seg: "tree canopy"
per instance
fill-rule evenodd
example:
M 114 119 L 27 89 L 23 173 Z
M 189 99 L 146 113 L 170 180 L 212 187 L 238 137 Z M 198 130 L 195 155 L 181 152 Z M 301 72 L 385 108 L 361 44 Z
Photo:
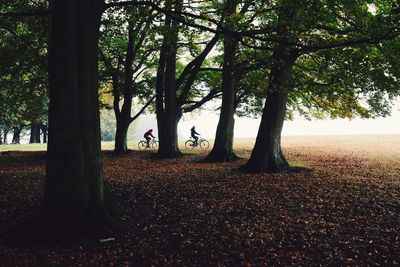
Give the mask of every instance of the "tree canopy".
M 47 110 L 50 132 L 44 201 L 41 213 L 53 223 L 50 233 L 60 227 L 64 236 L 78 236 L 93 228 L 92 234 L 114 229 L 113 210 L 108 204 L 108 195 L 104 185 L 100 152 L 100 133 L 99 112 L 100 106 L 112 106 L 116 117 L 115 152 L 127 152 L 126 138 L 130 123 L 148 107 L 156 113 L 160 144 L 158 156 L 162 158 L 173 158 L 182 156 L 178 146 L 177 127 L 184 112 L 191 112 L 211 100 L 218 98 L 220 119 L 216 131 L 214 147 L 205 160 L 215 162 L 237 160 L 233 147 L 234 115 L 262 117 L 257 137 L 250 159 L 241 169 L 247 172 L 270 172 L 295 171 L 288 163 L 281 149 L 281 134 L 285 118 L 289 119 L 299 115 L 309 118 L 372 118 L 389 115 L 393 101 L 399 96 L 400 9 L 397 1 L 381 0 L 338 1 L 316 0 L 276 0 L 272 1 L 226 0 L 199 1 L 181 0 L 149 1 L 107 1 L 99 0 L 43 1 L 16 1 L 0 5 L 0 60 L 0 126 L 5 128 L 45 119 Z M 144 105 L 135 116 L 131 112 L 134 98 Z M 112 103 L 98 103 L 112 94 Z

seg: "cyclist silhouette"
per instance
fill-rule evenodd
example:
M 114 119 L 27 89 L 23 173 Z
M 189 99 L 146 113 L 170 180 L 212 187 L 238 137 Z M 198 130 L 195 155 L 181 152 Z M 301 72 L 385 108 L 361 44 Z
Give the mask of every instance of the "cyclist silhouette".
M 152 133 L 153 131 L 153 129 L 149 129 L 144 135 L 144 139 L 145 138 L 147 142 L 147 146 L 148 148 L 150 147 L 149 143 L 151 139 L 151 137 L 155 138 Z
M 195 142 L 196 146 L 199 138 L 199 137 L 195 135 L 200 135 L 197 131 L 196 133 L 195 127 L 194 125 L 191 129 L 191 137 L 195 139 Z

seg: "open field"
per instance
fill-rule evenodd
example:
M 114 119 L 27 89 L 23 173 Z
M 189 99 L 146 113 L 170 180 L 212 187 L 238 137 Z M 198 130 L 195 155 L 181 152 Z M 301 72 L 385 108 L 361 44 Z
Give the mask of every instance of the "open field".
M 373 157 L 376 152 L 384 152 L 383 155 L 391 154 L 395 155 L 400 149 L 400 135 L 344 135 L 340 136 L 286 136 L 282 137 L 282 141 L 283 147 L 297 147 L 328 148 L 336 150 L 340 150 L 353 151 L 357 153 L 367 153 Z M 0 145 L 0 151 L 42 151 L 46 150 L 46 144 L 29 144 L 13 145 Z M 251 150 L 254 144 L 255 140 L 254 138 L 238 138 L 234 140 L 234 148 L 240 150 Z M 113 150 L 114 142 L 102 142 L 102 150 Z M 139 140 L 133 140 L 128 142 L 128 149 L 137 150 L 137 144 Z M 181 148 L 184 150 L 184 142 L 187 140 L 180 140 L 179 143 Z M 211 145 L 212 147 L 213 140 L 209 139 Z
M 283 150 L 291 164 L 310 167 L 312 171 L 280 174 L 245 174 L 238 172 L 238 167 L 245 162 L 245 158 L 234 163 L 212 164 L 197 162 L 206 154 L 197 149 L 180 159 L 162 160 L 153 159 L 150 152 L 133 152 L 127 155 L 117 157 L 108 151 L 104 151 L 104 167 L 106 179 L 115 197 L 124 209 L 121 216 L 128 230 L 115 235 L 115 242 L 50 247 L 41 245 L 26 246 L 6 243 L 3 239 L 11 228 L 35 212 L 42 196 L 45 156 L 43 151 L 35 152 L 29 151 L 29 145 L 20 147 L 23 152 L 0 153 L 0 266 L 138 266 L 159 265 L 178 266 L 182 265 L 209 266 L 248 266 L 273 265 L 336 266 L 341 265 L 360 266 L 375 265 L 396 266 L 400 264 L 400 135 L 376 136 L 288 137 L 283 138 Z M 240 139 L 235 141 L 235 149 L 240 157 L 249 157 L 254 140 Z M 11 150 L 12 146 L 0 146 L 0 151 Z M 34 148 L 44 150 L 45 146 L 39 145 Z M 113 148 L 108 144 L 104 144 L 104 148 Z M 135 142 L 129 147 L 135 149 Z

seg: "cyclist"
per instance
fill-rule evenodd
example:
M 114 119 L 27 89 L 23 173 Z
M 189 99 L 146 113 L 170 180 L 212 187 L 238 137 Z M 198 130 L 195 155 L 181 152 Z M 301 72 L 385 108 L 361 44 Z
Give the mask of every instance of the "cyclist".
M 191 137 L 195 139 L 195 143 L 194 141 L 193 146 L 197 146 L 198 145 L 197 141 L 198 142 L 199 137 L 195 135 L 200 135 L 197 131 L 196 133 L 195 127 L 194 125 L 191 129 Z
M 144 135 L 145 140 L 146 138 L 147 144 L 148 149 L 150 146 L 149 141 L 150 143 L 151 137 L 155 138 L 152 133 L 153 131 L 153 129 L 149 129 Z

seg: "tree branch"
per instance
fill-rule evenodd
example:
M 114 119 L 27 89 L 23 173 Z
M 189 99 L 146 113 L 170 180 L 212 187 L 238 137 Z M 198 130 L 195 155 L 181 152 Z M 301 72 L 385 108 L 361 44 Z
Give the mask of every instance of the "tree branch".
M 219 37 L 217 34 L 213 39 L 209 41 L 207 45 L 201 53 L 194 59 L 189 63 L 186 66 L 179 77 L 178 78 L 176 82 L 177 88 L 180 87 L 183 82 L 187 76 L 189 76 L 193 69 L 200 64 L 201 65 L 205 58 L 214 46 L 217 41 L 218 41 Z
M 144 111 L 154 100 L 156 96 L 157 95 L 153 95 L 150 99 L 142 108 L 136 115 L 135 113 L 135 117 L 134 115 L 130 120 L 131 123 L 139 117 Z
M 195 102 L 196 103 L 188 107 L 183 108 L 182 111 L 184 113 L 190 112 L 200 107 L 204 104 L 217 97 L 221 95 L 221 92 L 219 92 L 216 90 L 211 90 L 208 94 L 199 101 Z

